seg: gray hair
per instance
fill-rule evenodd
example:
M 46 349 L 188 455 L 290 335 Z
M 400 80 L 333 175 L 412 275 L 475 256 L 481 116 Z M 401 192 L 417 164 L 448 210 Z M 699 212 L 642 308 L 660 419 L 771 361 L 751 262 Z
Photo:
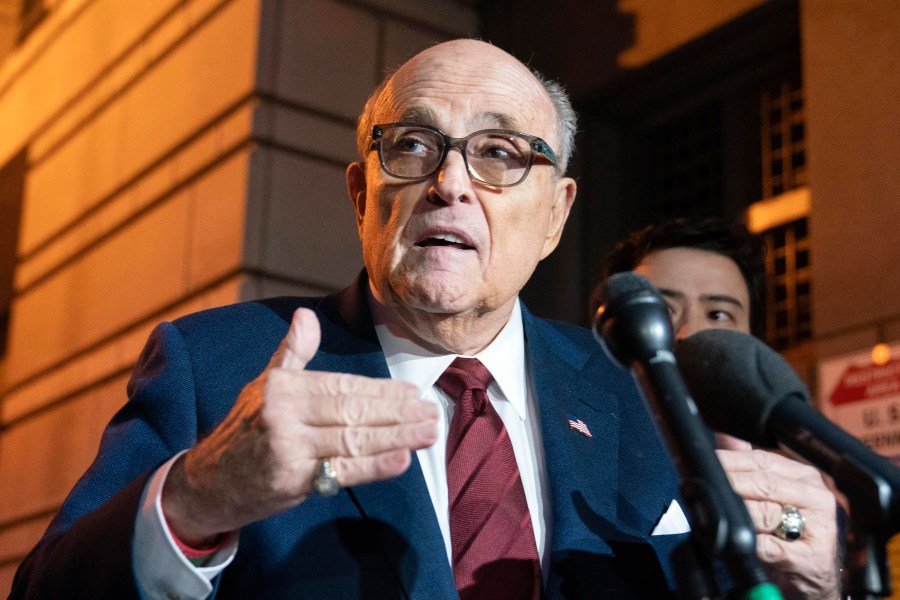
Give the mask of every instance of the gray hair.
M 557 135 L 559 141 L 558 156 L 560 173 L 565 174 L 569 162 L 575 150 L 575 137 L 577 129 L 577 115 L 572 106 L 570 99 L 563 86 L 559 82 L 546 78 L 539 71 L 532 69 L 532 74 L 544 88 L 547 93 L 556 113 Z
M 561 175 L 565 174 L 569 162 L 574 152 L 575 136 L 577 129 L 577 115 L 563 86 L 556 81 L 545 78 L 541 73 L 536 70 L 532 69 L 532 74 L 545 90 L 554 108 L 556 115 L 557 136 L 559 141 L 559 146 L 557 150 L 558 170 Z M 372 117 L 375 105 L 384 89 L 391 80 L 396 68 L 386 75 L 369 96 L 357 124 L 357 150 L 364 161 L 369 148 L 370 137 L 374 124 Z

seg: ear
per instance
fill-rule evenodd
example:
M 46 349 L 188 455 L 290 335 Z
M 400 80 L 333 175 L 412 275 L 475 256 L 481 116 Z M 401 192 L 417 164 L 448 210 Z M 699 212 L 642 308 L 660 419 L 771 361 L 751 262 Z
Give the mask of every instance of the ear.
M 363 162 L 353 162 L 346 168 L 346 183 L 349 196 L 355 207 L 357 226 L 361 229 L 366 207 L 366 164 Z
M 550 217 L 541 256 L 541 260 L 547 257 L 558 245 L 564 227 L 575 199 L 577 188 L 576 182 L 572 178 L 562 177 L 555 183 L 553 200 L 550 210 Z

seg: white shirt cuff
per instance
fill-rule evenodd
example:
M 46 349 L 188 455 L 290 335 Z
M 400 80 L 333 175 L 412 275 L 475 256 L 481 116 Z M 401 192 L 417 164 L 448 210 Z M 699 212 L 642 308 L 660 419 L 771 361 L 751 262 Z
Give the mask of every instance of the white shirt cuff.
M 211 555 L 205 567 L 195 567 L 180 551 L 167 526 L 161 504 L 163 487 L 170 468 L 183 452 L 181 452 L 164 464 L 154 473 L 144 490 L 136 521 L 133 548 L 133 566 L 137 582 L 144 598 L 151 600 L 169 600 L 175 598 L 186 600 L 205 600 L 213 590 L 211 581 L 231 563 L 237 551 L 239 534 L 235 532 L 228 533 L 222 547 Z

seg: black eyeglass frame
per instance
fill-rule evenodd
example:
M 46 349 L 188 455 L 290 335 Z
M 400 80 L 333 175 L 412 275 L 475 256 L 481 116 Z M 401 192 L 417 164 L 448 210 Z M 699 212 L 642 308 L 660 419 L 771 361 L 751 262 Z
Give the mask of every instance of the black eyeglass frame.
M 371 132 L 372 142 L 368 151 L 377 150 L 381 167 L 386 173 L 396 178 L 406 180 L 418 180 L 430 177 L 440 170 L 450 150 L 454 148 L 459 150 L 463 158 L 467 171 L 472 178 L 486 185 L 493 187 L 512 187 L 521 183 L 526 179 L 537 155 L 543 156 L 558 170 L 558 158 L 547 142 L 540 137 L 512 130 L 502 129 L 486 129 L 475 131 L 462 138 L 455 138 L 451 137 L 439 129 L 428 125 L 412 122 L 397 122 L 391 123 L 374 125 Z M 487 182 L 474 173 L 468 162 L 467 151 L 467 145 L 470 139 L 483 134 L 492 134 L 509 135 L 521 138 L 527 142 L 531 151 L 528 155 L 528 161 L 521 178 L 513 183 L 500 184 Z M 444 143 L 441 155 L 432 171 L 423 175 L 413 176 L 398 175 L 390 171 L 385 164 L 382 149 L 381 141 L 387 128 L 410 127 L 419 128 L 434 132 L 442 138 Z

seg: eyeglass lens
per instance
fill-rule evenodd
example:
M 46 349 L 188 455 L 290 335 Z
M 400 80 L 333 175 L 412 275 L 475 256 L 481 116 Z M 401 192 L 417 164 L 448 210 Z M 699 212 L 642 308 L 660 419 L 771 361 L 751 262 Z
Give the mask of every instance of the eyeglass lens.
M 528 141 L 516 135 L 495 133 L 480 133 L 471 137 L 465 144 L 467 165 L 472 176 L 485 183 L 496 185 L 512 185 L 522 180 L 528 171 L 532 151 Z M 380 148 L 383 165 L 388 173 L 397 177 L 414 178 L 429 176 L 437 169 L 444 153 L 445 139 L 440 133 L 428 129 L 412 127 L 393 127 L 385 130 L 380 140 Z

